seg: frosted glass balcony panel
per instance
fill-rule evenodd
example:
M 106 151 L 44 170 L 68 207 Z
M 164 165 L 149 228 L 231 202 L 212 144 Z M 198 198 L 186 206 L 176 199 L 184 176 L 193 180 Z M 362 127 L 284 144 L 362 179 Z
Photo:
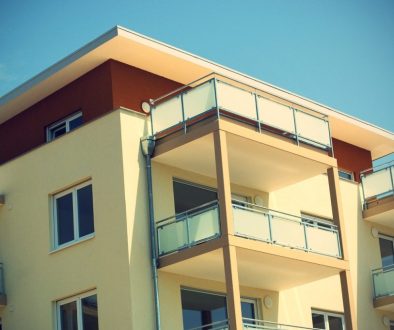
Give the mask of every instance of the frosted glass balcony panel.
M 217 90 L 219 106 L 222 110 L 227 110 L 231 112 L 250 119 L 257 120 L 256 105 L 255 99 L 255 95 L 252 93 L 230 85 L 221 81 L 217 81 Z
M 393 171 L 393 167 L 388 167 L 390 168 L 385 168 L 377 171 L 373 173 L 361 177 L 364 193 L 365 200 L 366 199 L 386 193 L 393 189 L 392 185 L 390 172 Z
M 293 221 L 277 216 L 273 216 L 271 221 L 272 235 L 272 239 L 274 243 L 287 246 L 304 249 L 305 247 L 305 240 L 304 227 L 302 223 L 297 221 Z
M 297 131 L 299 136 L 326 146 L 330 146 L 331 144 L 330 140 L 329 127 L 328 122 L 322 119 L 300 111 L 295 111 Z
M 373 280 L 374 286 L 375 298 L 377 298 L 385 296 L 394 295 L 394 265 L 391 266 L 376 270 L 373 273 Z
M 338 257 L 340 256 L 339 243 L 339 236 L 337 231 L 333 231 L 327 230 L 321 228 L 305 225 L 308 247 L 309 249 L 315 252 L 332 256 Z
M 212 80 L 207 82 L 188 91 L 183 94 L 183 98 L 185 115 L 185 120 L 196 116 L 206 111 L 213 109 L 216 105 L 215 97 L 214 84 Z
M 264 241 L 269 241 L 270 239 L 269 224 L 268 215 L 265 213 L 245 209 L 234 206 L 233 209 L 234 224 L 234 228 L 236 235 L 244 236 Z
M 293 110 L 286 106 L 262 97 L 258 97 L 259 117 L 260 121 L 264 124 L 291 133 L 295 134 L 294 119 Z
M 152 109 L 153 130 L 153 134 L 155 134 L 169 128 L 182 122 L 183 122 L 182 107 L 181 100 L 181 96 L 179 95 L 159 104 Z
M 173 222 L 158 228 L 158 238 L 159 254 L 165 254 L 170 252 L 175 251 L 187 245 L 188 241 L 187 240 L 187 229 L 185 221 L 181 220 L 182 221 Z
M 216 206 L 214 209 L 209 210 L 193 215 L 189 216 L 188 221 L 189 230 L 190 244 L 210 238 L 216 236 L 220 235 L 219 223 L 218 210 Z

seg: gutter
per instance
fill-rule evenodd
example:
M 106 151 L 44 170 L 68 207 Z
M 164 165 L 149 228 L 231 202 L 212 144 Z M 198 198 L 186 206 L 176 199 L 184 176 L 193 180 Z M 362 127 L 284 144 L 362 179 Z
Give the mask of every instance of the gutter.
M 156 252 L 156 243 L 155 224 L 154 217 L 153 198 L 152 179 L 151 158 L 153 154 L 155 147 L 155 141 L 153 137 L 146 137 L 141 139 L 141 149 L 146 161 L 147 184 L 148 190 L 149 221 L 150 231 L 151 253 L 151 262 L 153 282 L 154 293 L 155 315 L 156 330 L 161 330 L 160 315 L 159 291 L 158 282 L 158 272 L 157 268 L 158 264 L 158 260 Z

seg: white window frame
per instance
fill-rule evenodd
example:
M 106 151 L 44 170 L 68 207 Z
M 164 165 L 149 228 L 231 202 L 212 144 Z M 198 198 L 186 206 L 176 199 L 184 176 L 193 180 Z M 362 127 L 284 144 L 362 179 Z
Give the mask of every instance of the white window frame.
M 91 238 L 95 236 L 95 230 L 94 232 L 81 237 L 79 237 L 79 221 L 78 208 L 77 191 L 80 189 L 90 185 L 92 186 L 92 200 L 93 198 L 93 187 L 92 182 L 93 181 L 89 180 L 61 192 L 57 193 L 52 196 L 52 210 L 53 242 L 53 246 L 54 250 L 56 250 L 73 245 L 77 243 Z M 65 243 L 59 245 L 58 238 L 58 230 L 57 211 L 56 200 L 71 193 L 72 195 L 73 219 L 74 239 Z M 93 222 L 94 220 L 94 208 L 93 210 Z
M 338 171 L 339 172 L 346 173 L 344 174 L 350 175 L 351 178 L 350 179 L 339 176 L 340 179 L 351 181 L 354 181 L 354 172 L 353 172 L 339 168 Z
M 53 137 L 53 130 L 58 126 L 64 123 L 66 131 L 65 133 L 66 135 L 69 131 L 70 133 L 70 121 L 71 121 L 77 118 L 82 117 L 82 112 L 80 111 L 70 116 L 60 120 L 48 126 L 46 130 L 46 136 L 47 142 L 49 142 L 54 140 L 57 139 Z
M 341 318 L 343 329 L 344 330 L 346 329 L 345 319 L 343 314 L 337 313 L 329 312 L 318 310 L 312 309 L 311 315 L 314 314 L 319 314 L 324 316 L 325 330 L 329 330 L 328 316 L 338 317 Z
M 97 297 L 97 292 L 98 291 L 94 290 L 93 291 L 85 292 L 81 294 L 57 301 L 56 302 L 56 322 L 57 330 L 62 330 L 61 327 L 61 323 L 60 306 L 70 303 L 75 301 L 77 306 L 77 320 L 78 330 L 83 330 L 82 307 L 82 299 L 91 296 L 96 295 Z

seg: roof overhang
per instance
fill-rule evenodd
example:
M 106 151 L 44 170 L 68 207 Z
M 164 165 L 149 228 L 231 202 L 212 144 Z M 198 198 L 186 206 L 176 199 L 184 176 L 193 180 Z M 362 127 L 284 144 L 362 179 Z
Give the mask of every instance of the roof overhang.
M 10 92 L 0 98 L 0 123 L 6 121 L 42 99 L 48 96 L 109 59 L 113 59 L 167 78 L 183 84 L 187 84 L 208 74 L 214 72 L 231 78 L 259 89 L 263 91 L 310 109 L 326 114 L 329 118 L 333 137 L 371 151 L 373 159 L 375 159 L 394 152 L 394 135 L 390 132 L 318 103 L 282 89 L 213 62 L 142 35 L 118 26 L 117 26 L 50 67 Z

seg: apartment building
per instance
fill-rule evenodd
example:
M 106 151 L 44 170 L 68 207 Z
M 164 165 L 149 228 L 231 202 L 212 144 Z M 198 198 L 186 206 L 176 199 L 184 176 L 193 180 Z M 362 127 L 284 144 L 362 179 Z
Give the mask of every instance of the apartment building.
M 0 98 L 0 330 L 90 330 L 273 329 L 381 330 L 394 328 L 394 166 L 389 163 L 374 169 L 373 161 L 394 152 L 394 138 L 392 133 L 310 100 L 181 50 L 120 27 L 116 27 Z

